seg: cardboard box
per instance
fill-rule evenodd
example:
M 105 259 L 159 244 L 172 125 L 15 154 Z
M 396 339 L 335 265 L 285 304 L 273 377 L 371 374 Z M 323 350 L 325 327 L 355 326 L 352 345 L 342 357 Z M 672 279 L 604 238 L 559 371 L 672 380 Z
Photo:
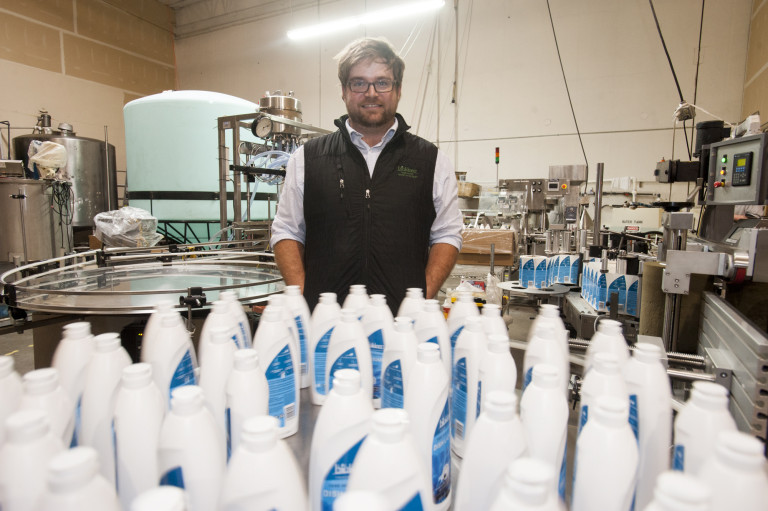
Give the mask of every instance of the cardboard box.
M 458 197 L 465 198 L 474 198 L 480 195 L 480 187 L 478 184 L 462 181 L 458 181 Z
M 494 244 L 495 265 L 511 266 L 515 264 L 516 250 L 516 232 L 509 230 L 464 229 L 462 233 L 463 243 L 458 262 L 460 264 L 490 264 L 491 244 Z

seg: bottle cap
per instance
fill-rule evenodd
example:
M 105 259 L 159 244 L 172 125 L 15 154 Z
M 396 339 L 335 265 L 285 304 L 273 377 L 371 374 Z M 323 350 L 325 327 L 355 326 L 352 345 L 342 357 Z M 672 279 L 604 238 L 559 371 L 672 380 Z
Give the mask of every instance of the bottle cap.
M 505 481 L 506 489 L 521 501 L 531 505 L 543 505 L 547 500 L 550 489 L 553 485 L 554 471 L 548 463 L 533 458 L 523 457 L 515 460 L 510 463 L 506 472 Z
M 727 465 L 739 470 L 752 472 L 762 470 L 765 460 L 763 454 L 764 446 L 758 439 L 748 434 L 737 431 L 722 431 L 717 435 L 715 451 L 718 459 Z
M 493 334 L 488 336 L 488 340 L 487 347 L 488 351 L 495 353 L 502 353 L 510 350 L 509 343 L 509 339 L 507 335 L 499 334 Z
M 14 372 L 14 359 L 10 356 L 4 355 L 0 357 L 0 378 L 4 378 Z
M 633 358 L 639 362 L 650 364 L 655 364 L 660 362 L 661 360 L 662 351 L 660 347 L 654 344 L 648 343 L 636 343 L 634 352 L 633 353 Z
M 594 355 L 592 368 L 605 375 L 614 375 L 620 373 L 619 359 L 615 354 L 607 352 L 600 352 Z
M 160 323 L 162 327 L 167 328 L 171 328 L 177 326 L 181 320 L 181 317 L 176 311 L 170 310 L 168 311 L 159 311 L 160 317 Z
M 160 299 L 154 307 L 154 312 L 164 312 L 173 311 L 175 305 L 173 301 L 169 299 Z
M 372 491 L 356 490 L 347 491 L 339 496 L 334 502 L 333 507 L 333 511 L 358 511 L 362 510 L 369 511 L 389 511 L 390 509 L 388 502 L 382 495 Z
M 52 392 L 59 386 L 59 374 L 57 369 L 53 368 L 43 368 L 27 372 L 23 377 L 23 388 L 25 393 L 32 395 L 40 395 Z
M 274 446 L 278 439 L 278 433 L 279 423 L 276 418 L 268 415 L 261 415 L 248 418 L 244 421 L 242 426 L 241 441 L 245 448 L 253 452 L 262 452 L 268 450 Z
M 246 349 L 240 349 L 235 351 L 233 355 L 233 363 L 234 369 L 242 372 L 255 370 L 259 368 L 259 361 L 257 351 L 251 348 Z
M 63 327 L 63 339 L 70 340 L 84 339 L 91 336 L 91 326 L 89 322 L 77 322 L 68 324 Z
M 111 332 L 98 335 L 94 337 L 95 349 L 95 353 L 109 353 L 121 349 L 121 343 L 120 334 Z
M 239 301 L 238 295 L 234 291 L 230 290 L 219 291 L 219 300 L 221 300 L 227 302 Z
M 400 332 L 413 332 L 413 320 L 411 317 L 401 316 L 394 319 L 394 327 L 395 331 Z
M 614 320 L 606 319 L 602 319 L 598 324 L 598 331 L 605 334 L 610 335 L 623 335 L 621 322 Z
M 490 418 L 496 421 L 509 421 L 515 418 L 517 411 L 517 398 L 515 394 L 510 391 L 495 391 L 489 392 L 482 402 L 482 411 L 486 413 Z
M 84 486 L 96 476 L 99 468 L 97 451 L 93 447 L 79 446 L 64 451 L 53 457 L 48 465 L 47 480 L 49 490 L 54 493 L 70 493 Z
M 337 304 L 337 297 L 336 293 L 330 292 L 324 292 L 319 295 L 319 303 L 326 304 Z
M 419 300 L 423 300 L 423 292 L 421 288 L 407 288 L 406 293 L 406 297 Z
M 407 412 L 403 409 L 395 408 L 387 408 L 378 410 L 373 413 L 372 420 L 372 432 L 382 443 L 395 443 L 400 441 L 406 433 L 409 426 L 409 420 Z
M 202 409 L 204 404 L 204 397 L 202 389 L 198 386 L 192 385 L 186 385 L 174 388 L 171 392 L 171 411 L 179 415 L 191 415 Z
M 208 333 L 210 342 L 218 345 L 232 342 L 233 337 L 235 337 L 235 333 L 231 325 L 218 324 L 214 324 L 209 327 Z
M 6 433 L 8 442 L 17 443 L 24 443 L 36 440 L 45 436 L 50 431 L 50 421 L 47 413 L 40 409 L 28 409 L 18 411 L 10 415 L 5 422 Z
M 497 304 L 490 303 L 486 303 L 483 307 L 482 315 L 486 317 L 496 317 L 501 316 L 501 306 Z
M 285 296 L 282 294 L 271 294 L 268 300 L 268 307 L 282 307 L 284 306 Z
M 629 405 L 627 401 L 611 396 L 601 396 L 596 399 L 594 410 L 590 406 L 590 419 L 594 413 L 594 418 L 601 424 L 611 427 L 616 427 L 628 425 L 629 413 Z
M 559 307 L 553 304 L 540 304 L 539 315 L 544 317 L 553 318 L 560 316 Z
M 349 294 L 356 295 L 363 295 L 367 293 L 367 290 L 365 285 L 361 284 L 354 284 L 356 285 L 351 285 L 349 290 Z
M 474 299 L 471 293 L 464 291 L 466 292 L 459 292 L 457 300 L 459 302 L 466 303 L 470 303 L 474 304 Z
M 284 288 L 284 294 L 287 296 L 300 296 L 301 294 L 301 290 L 300 286 L 296 285 L 289 285 Z
M 533 366 L 532 375 L 532 382 L 534 386 L 541 388 L 550 389 L 558 387 L 558 372 L 556 366 L 549 364 L 540 363 Z
M 284 310 L 282 306 L 273 304 L 270 298 L 270 303 L 264 310 L 262 314 L 261 320 L 271 322 L 281 322 L 283 318 Z
M 373 306 L 386 306 L 386 296 L 382 294 L 373 294 L 371 295 L 370 296 L 370 304 Z
M 483 326 L 482 319 L 478 316 L 469 316 L 465 318 L 465 329 L 472 332 L 483 332 Z
M 186 500 L 186 496 L 184 490 L 174 486 L 160 486 L 145 491 L 138 495 L 132 502 L 130 507 L 130 511 L 186 511 L 187 507 Z
M 423 307 L 423 311 L 427 312 L 431 312 L 440 311 L 440 304 L 438 300 L 432 299 L 428 299 L 424 301 Z
M 334 372 L 334 375 L 332 391 L 333 391 L 341 395 L 347 396 L 356 394 L 361 389 L 361 376 L 359 371 L 354 369 L 340 369 Z
M 723 386 L 713 382 L 699 381 L 693 383 L 690 399 L 697 406 L 710 410 L 727 410 L 728 406 L 729 391 Z
M 694 476 L 680 471 L 665 471 L 658 476 L 653 494 L 655 504 L 664 511 L 708 511 L 711 497 L 711 492 L 709 488 Z
M 152 383 L 152 366 L 148 363 L 136 363 L 123 368 L 121 376 L 121 383 L 123 388 L 134 389 L 143 388 Z
M 229 302 L 222 300 L 224 299 L 220 299 L 213 302 L 213 306 L 211 312 L 213 314 L 227 314 L 230 306 Z
M 349 323 L 360 321 L 358 319 L 358 311 L 350 308 L 346 308 L 341 310 L 341 321 Z
M 431 342 L 424 342 L 417 345 L 417 360 L 422 363 L 432 363 L 441 361 L 441 356 L 438 344 Z

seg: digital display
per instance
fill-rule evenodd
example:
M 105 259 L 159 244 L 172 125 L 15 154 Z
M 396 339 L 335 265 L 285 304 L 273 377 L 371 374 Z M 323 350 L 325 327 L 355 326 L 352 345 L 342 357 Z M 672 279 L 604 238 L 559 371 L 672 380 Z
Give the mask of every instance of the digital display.
M 745 167 L 746 165 L 746 158 L 741 158 L 737 160 L 736 165 L 738 167 Z

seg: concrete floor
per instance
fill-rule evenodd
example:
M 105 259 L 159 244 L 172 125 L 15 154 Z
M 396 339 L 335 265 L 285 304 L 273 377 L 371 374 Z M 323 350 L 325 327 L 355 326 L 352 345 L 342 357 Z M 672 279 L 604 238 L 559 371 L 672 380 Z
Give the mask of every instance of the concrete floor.
M 27 330 L 21 333 L 11 332 L 0 336 L 0 355 L 13 356 L 15 369 L 21 376 L 34 368 L 33 337 L 32 330 Z M 0 326 L 4 324 L 0 321 Z

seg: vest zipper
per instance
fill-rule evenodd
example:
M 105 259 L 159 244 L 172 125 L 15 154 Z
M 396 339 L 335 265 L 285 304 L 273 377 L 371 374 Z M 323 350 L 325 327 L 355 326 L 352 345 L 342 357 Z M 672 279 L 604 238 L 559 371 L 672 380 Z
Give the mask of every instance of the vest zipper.
M 365 255 L 364 260 L 364 279 L 367 283 L 368 279 L 369 257 L 371 233 L 370 234 L 371 224 L 371 206 L 370 202 L 371 196 L 369 187 L 365 191 L 365 223 L 364 234 L 365 238 L 364 243 L 365 244 L 364 251 Z

